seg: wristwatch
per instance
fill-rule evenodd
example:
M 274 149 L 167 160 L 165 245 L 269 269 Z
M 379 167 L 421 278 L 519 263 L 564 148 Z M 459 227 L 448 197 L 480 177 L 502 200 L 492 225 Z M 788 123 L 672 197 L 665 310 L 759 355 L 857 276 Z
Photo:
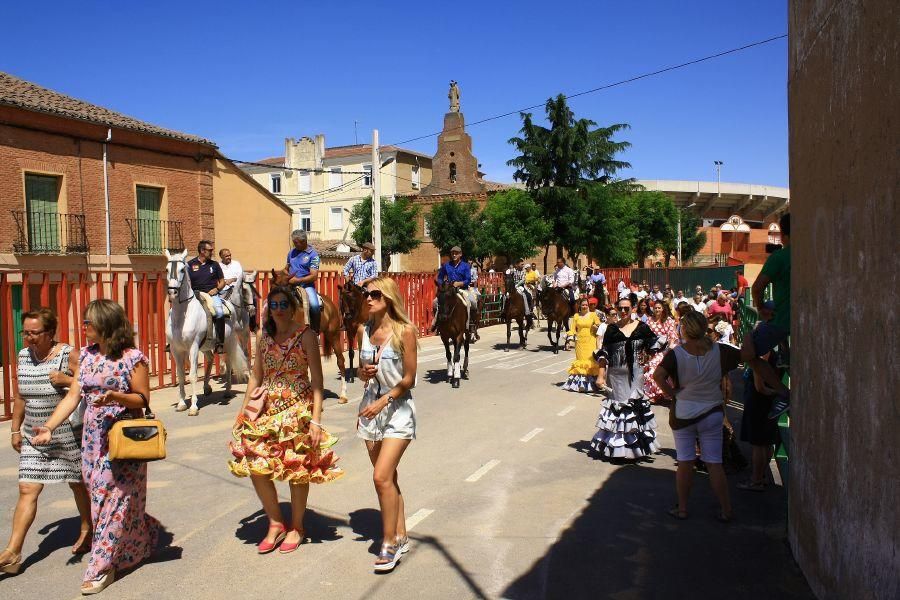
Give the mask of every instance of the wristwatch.
M 391 403 L 395 401 L 396 399 L 395 397 L 389 394 L 387 396 L 389 400 L 389 403 Z

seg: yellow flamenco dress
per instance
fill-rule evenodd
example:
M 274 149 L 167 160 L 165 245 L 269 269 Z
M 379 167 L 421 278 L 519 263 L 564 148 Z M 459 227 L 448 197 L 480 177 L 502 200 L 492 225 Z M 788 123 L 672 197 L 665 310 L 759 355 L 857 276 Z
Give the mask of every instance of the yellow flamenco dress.
M 569 376 L 562 389 L 577 392 L 597 392 L 596 379 L 599 374 L 599 366 L 594 358 L 593 353 L 596 347 L 596 332 L 601 324 L 600 318 L 595 312 L 591 311 L 584 315 L 575 315 L 568 335 L 576 337 L 575 352 L 575 359 L 568 371 Z
M 229 468 L 235 476 L 265 475 L 274 480 L 286 481 L 292 484 L 326 483 L 341 477 L 344 473 L 336 464 L 338 460 L 331 449 L 339 440 L 323 429 L 323 438 L 317 448 L 310 445 L 309 433 L 313 396 L 308 374 L 308 361 L 300 343 L 302 329 L 282 344 L 278 344 L 269 335 L 263 335 L 263 386 L 267 391 L 266 407 L 257 419 L 250 420 L 241 416 L 232 431 L 233 439 L 229 446 L 234 458 L 229 463 Z

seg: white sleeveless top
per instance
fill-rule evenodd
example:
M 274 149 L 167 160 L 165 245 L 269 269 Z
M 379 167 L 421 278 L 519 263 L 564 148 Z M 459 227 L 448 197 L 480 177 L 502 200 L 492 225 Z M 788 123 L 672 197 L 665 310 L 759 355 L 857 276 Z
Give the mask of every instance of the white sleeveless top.
M 398 384 L 404 376 L 402 355 L 391 346 L 389 337 L 378 362 L 378 367 L 375 377 L 366 388 L 364 398 L 369 399 L 377 399 L 382 394 L 386 393 Z M 364 327 L 364 334 L 360 356 L 361 360 L 371 365 L 376 353 L 376 348 L 370 341 L 370 327 L 368 323 Z M 394 401 L 396 402 L 411 399 L 412 393 L 408 390 Z
M 676 417 L 680 419 L 690 419 L 701 415 L 722 404 L 723 397 L 720 385 L 722 370 L 719 344 L 713 344 L 711 349 L 704 356 L 697 356 L 689 353 L 681 346 L 676 346 L 673 350 L 676 356 L 678 382 L 680 389 L 677 394 L 676 411 Z

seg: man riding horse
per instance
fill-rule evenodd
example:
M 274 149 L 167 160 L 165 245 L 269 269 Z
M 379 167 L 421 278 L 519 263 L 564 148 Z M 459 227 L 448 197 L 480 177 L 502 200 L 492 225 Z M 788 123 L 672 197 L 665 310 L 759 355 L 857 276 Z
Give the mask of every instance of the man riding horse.
M 225 278 L 220 265 L 212 259 L 214 248 L 213 242 L 207 240 L 201 240 L 198 244 L 198 256 L 187 263 L 187 270 L 190 280 L 191 288 L 201 301 L 208 312 L 212 317 L 215 335 L 215 353 L 221 353 L 223 350 L 225 330 L 225 316 L 223 299 L 220 293 L 225 286 Z
M 469 310 L 469 317 L 467 326 L 472 336 L 472 342 L 479 340 L 477 331 L 478 325 L 478 292 L 471 284 L 472 271 L 470 264 L 462 259 L 462 249 L 458 246 L 453 246 L 450 251 L 450 260 L 442 265 L 436 277 L 436 283 L 438 287 L 446 283 L 451 285 L 457 289 L 457 294 L 466 304 Z M 433 311 L 435 316 L 432 322 L 431 330 L 435 331 L 437 318 L 437 297 L 434 302 Z
M 527 328 L 530 329 L 532 325 L 534 300 L 531 292 L 526 285 L 526 278 L 525 263 L 524 259 L 520 258 L 514 262 L 514 266 L 507 270 L 506 274 L 511 275 L 513 279 L 515 288 L 523 297 L 525 301 L 526 317 L 528 323 Z M 509 293 L 507 290 L 507 302 Z
M 556 264 L 556 268 L 554 272 L 552 287 L 562 289 L 566 295 L 573 313 L 576 311 L 574 309 L 576 300 L 575 290 L 576 278 L 575 272 L 567 265 L 564 258 L 559 257 Z
M 377 264 L 373 257 L 375 252 L 375 245 L 370 242 L 365 242 L 362 246 L 362 250 L 360 254 L 352 256 L 346 264 L 343 270 L 344 277 L 352 276 L 353 283 L 359 287 L 364 288 L 372 281 L 378 277 L 379 273 Z
M 306 298 L 308 300 L 309 322 L 310 327 L 316 332 L 320 332 L 320 322 L 321 308 L 318 294 L 315 288 L 315 284 L 320 266 L 320 259 L 317 251 L 308 244 L 307 232 L 302 230 L 295 230 L 290 234 L 293 245 L 287 256 L 287 264 L 285 269 L 290 275 L 288 284 L 304 289 Z

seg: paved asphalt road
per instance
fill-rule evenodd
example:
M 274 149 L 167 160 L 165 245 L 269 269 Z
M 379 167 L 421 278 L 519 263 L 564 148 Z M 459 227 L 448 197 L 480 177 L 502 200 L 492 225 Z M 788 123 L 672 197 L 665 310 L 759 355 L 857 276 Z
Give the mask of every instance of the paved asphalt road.
M 153 392 L 152 402 L 169 429 L 168 459 L 149 466 L 149 510 L 167 526 L 171 544 L 157 559 L 124 575 L 101 596 L 117 598 L 515 598 L 812 598 L 785 542 L 783 489 L 778 486 L 763 494 L 742 493 L 732 489 L 738 520 L 727 526 L 713 520 L 715 503 L 704 475 L 697 475 L 690 520 L 677 522 L 664 513 L 674 502 L 674 446 L 663 408 L 657 408 L 663 452 L 650 463 L 617 466 L 585 455 L 601 399 L 559 390 L 573 352 L 549 353 L 544 333 L 533 332 L 530 349 L 502 352 L 503 330 L 494 326 L 471 348 L 471 378 L 456 391 L 443 381 L 443 349 L 435 338 L 422 339 L 417 389 L 418 436 L 401 463 L 400 472 L 413 548 L 392 575 L 374 575 L 371 569 L 380 534 L 378 507 L 364 445 L 355 438 L 356 401 L 338 406 L 335 394 L 328 394 L 324 424 L 343 439 L 336 448 L 347 474 L 337 482 L 312 488 L 306 526 L 310 541 L 293 554 L 257 556 L 255 546 L 267 528 L 249 480 L 232 477 L 227 469 L 229 431 L 238 402 L 217 391 L 203 403 L 198 418 L 174 412 L 175 389 Z M 20 575 L 0 580 L 0 598 L 21 599 L 77 598 L 84 563 L 68 554 L 79 525 L 69 490 L 62 486 L 48 486 L 41 498 L 37 518 L 25 545 L 26 567 Z M 0 449 L 0 536 L 7 537 L 16 496 L 17 455 L 7 447 Z M 338 390 L 332 361 L 325 387 Z M 8 440 L 9 423 L 0 425 L 0 440 Z M 362 388 L 356 383 L 351 397 L 359 398 Z M 283 501 L 289 496 L 286 486 L 279 487 Z

